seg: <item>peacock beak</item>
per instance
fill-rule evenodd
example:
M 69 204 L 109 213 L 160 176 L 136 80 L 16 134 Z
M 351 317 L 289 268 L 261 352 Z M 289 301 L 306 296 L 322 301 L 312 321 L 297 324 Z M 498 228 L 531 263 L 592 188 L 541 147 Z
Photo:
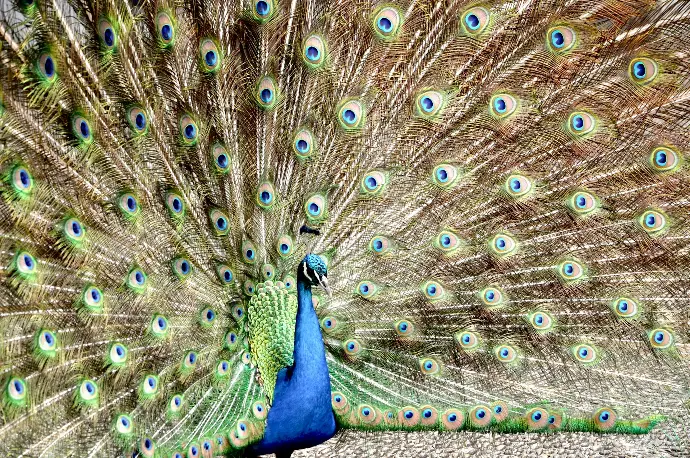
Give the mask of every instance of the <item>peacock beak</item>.
M 328 280 L 326 276 L 322 276 L 318 276 L 318 279 L 320 284 L 325 290 L 329 298 L 333 297 L 332 296 L 332 292 L 328 284 Z

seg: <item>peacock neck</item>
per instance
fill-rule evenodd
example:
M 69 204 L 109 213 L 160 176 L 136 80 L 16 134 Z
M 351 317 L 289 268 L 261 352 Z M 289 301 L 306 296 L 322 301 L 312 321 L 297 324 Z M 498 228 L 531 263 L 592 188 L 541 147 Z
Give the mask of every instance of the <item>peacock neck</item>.
M 298 278 L 297 286 L 298 302 L 298 308 L 296 320 L 294 351 L 294 366 L 292 378 L 308 378 L 311 383 L 326 383 L 330 394 L 330 381 L 322 336 L 317 315 L 313 307 L 311 285 L 303 278 Z

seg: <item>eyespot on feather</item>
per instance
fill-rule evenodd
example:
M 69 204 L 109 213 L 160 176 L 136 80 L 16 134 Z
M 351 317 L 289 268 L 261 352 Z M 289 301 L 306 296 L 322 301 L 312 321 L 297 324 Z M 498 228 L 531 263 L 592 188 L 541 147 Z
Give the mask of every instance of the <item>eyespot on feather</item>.
M 564 25 L 549 28 L 546 34 L 546 39 L 547 49 L 556 54 L 563 54 L 573 49 L 576 43 L 576 33 L 572 28 Z
M 337 111 L 338 115 L 338 120 L 342 128 L 347 131 L 353 131 L 362 127 L 364 122 L 364 109 L 362 103 L 357 100 L 349 100 L 341 103 Z
M 373 29 L 377 37 L 382 40 L 391 40 L 396 38 L 399 33 L 402 23 L 402 16 L 399 10 L 392 6 L 384 6 L 375 10 L 373 17 Z
M 487 29 L 488 25 L 489 25 L 490 15 L 489 11 L 482 7 L 473 7 L 461 14 L 461 31 L 466 35 L 477 36 Z
M 302 59 L 309 68 L 314 69 L 323 67 L 326 61 L 327 49 L 325 40 L 320 36 L 315 34 L 308 37 L 303 44 Z

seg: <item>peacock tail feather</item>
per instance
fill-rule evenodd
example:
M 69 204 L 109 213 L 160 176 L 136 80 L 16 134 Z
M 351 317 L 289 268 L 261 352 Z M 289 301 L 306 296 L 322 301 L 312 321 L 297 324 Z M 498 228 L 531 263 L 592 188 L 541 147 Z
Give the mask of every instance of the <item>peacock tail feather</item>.
M 540 1 L 338 1 L 15 0 L 0 7 L 0 446 L 3 456 L 85 456 L 203 457 L 238 454 L 263 438 L 282 375 L 293 368 L 300 278 L 304 258 L 328 269 L 331 294 L 314 287 L 312 299 L 325 345 L 333 411 L 339 428 L 362 430 L 409 430 L 524 432 L 586 431 L 640 434 L 685 408 L 690 382 L 690 176 L 684 157 L 690 126 L 690 3 L 672 0 Z M 630 399 L 629 392 L 652 390 L 644 404 Z M 311 407 L 295 403 L 295 412 Z

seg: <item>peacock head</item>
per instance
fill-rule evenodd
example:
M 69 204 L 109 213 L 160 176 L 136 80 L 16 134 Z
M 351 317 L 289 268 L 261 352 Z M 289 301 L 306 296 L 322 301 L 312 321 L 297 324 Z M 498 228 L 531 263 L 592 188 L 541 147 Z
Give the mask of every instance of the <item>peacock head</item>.
M 327 280 L 327 266 L 325 261 L 322 257 L 315 254 L 309 254 L 305 256 L 298 269 L 298 280 L 304 281 L 311 286 L 315 286 L 319 285 L 323 287 L 330 296 L 331 292 Z

